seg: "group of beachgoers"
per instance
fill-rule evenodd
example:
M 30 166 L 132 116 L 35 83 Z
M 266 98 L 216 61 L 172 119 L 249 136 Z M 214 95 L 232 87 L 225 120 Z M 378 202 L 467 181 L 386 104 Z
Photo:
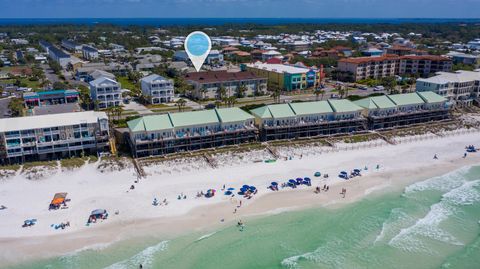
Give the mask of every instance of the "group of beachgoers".
M 57 230 L 57 229 L 61 229 L 63 230 L 68 227 L 70 227 L 70 223 L 71 222 L 67 221 L 65 223 L 63 222 L 57 225 L 52 224 L 51 227 Z
M 322 191 L 326 191 L 325 192 L 329 191 L 329 186 L 325 184 L 324 185 L 322 189 L 320 189 L 320 186 L 317 186 L 315 189 L 314 193 L 318 194 Z
M 155 197 L 153 200 L 152 205 L 155 206 L 160 206 L 164 205 L 167 206 L 168 204 L 168 202 L 166 198 L 161 202 L 159 204 L 159 200 Z M 186 200 L 186 195 L 185 198 Z

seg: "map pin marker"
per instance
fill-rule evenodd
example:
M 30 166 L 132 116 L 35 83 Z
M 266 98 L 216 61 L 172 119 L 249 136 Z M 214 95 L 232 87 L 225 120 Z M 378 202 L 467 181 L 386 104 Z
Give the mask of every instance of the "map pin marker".
M 192 62 L 197 72 L 200 70 L 211 49 L 211 41 L 208 35 L 200 31 L 196 31 L 189 34 L 186 39 L 184 44 L 185 50 L 187 54 Z

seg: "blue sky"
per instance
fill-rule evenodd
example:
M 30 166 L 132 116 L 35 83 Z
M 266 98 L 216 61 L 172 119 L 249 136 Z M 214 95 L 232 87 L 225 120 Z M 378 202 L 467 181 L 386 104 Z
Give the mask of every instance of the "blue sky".
M 100 18 L 105 17 L 109 18 L 126 17 L 217 17 L 230 18 L 271 17 L 275 18 L 290 17 L 297 18 L 301 17 L 320 18 L 446 18 L 480 18 L 480 0 L 0 0 L 0 18 L 78 18 L 93 17 Z

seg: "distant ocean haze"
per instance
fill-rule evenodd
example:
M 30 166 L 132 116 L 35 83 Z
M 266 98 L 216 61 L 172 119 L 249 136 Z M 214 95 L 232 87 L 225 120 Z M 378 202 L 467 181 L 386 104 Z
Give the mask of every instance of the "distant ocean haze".
M 107 24 L 120 25 L 124 26 L 129 25 L 160 26 L 189 25 L 209 25 L 211 26 L 229 24 L 263 24 L 268 25 L 304 23 L 309 24 L 377 24 L 386 23 L 390 24 L 411 23 L 480 23 L 480 19 L 463 19 L 427 18 L 21 18 L 5 19 L 0 18 L 0 25 L 45 25 L 68 24 L 80 24 L 84 25 Z

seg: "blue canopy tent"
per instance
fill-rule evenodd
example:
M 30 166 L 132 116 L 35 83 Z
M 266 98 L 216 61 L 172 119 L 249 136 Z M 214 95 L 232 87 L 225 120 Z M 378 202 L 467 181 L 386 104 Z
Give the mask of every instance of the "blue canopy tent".
M 276 182 L 271 182 L 271 185 L 274 186 L 278 186 L 278 183 Z
M 321 175 L 321 173 L 319 172 L 315 172 L 314 176 L 316 177 L 320 177 Z

